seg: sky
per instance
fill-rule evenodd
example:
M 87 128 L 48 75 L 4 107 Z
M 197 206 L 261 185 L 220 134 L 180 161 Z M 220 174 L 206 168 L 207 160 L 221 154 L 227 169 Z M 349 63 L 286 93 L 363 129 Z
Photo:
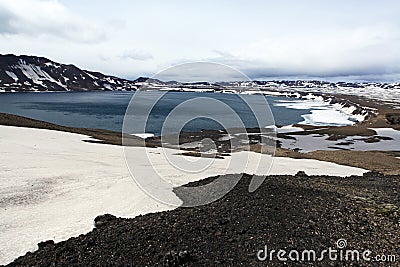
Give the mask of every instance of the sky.
M 400 1 L 352 0 L 298 0 L 262 1 L 250 0 L 220 1 L 148 0 L 144 1 L 128 0 L 115 1 L 93 0 L 0 0 L 0 54 L 7 53 L 43 56 L 60 63 L 73 64 L 81 68 L 130 79 L 142 76 L 151 76 L 164 69 L 177 64 L 199 61 L 222 63 L 237 69 L 253 79 L 265 80 L 278 79 L 309 79 L 350 81 L 400 81 Z

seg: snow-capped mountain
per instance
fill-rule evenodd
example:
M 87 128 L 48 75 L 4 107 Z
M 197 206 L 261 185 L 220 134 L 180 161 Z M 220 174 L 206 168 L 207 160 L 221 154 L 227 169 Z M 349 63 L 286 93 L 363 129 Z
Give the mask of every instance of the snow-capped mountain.
M 133 90 L 160 90 L 173 91 L 235 93 L 247 94 L 260 93 L 274 95 L 284 95 L 298 98 L 300 94 L 305 95 L 309 93 L 330 95 L 334 94 L 353 95 L 361 96 L 372 99 L 377 99 L 399 107 L 398 100 L 400 96 L 400 83 L 354 82 L 331 82 L 314 80 L 310 81 L 303 80 L 287 81 L 289 80 L 220 82 L 215 83 L 207 82 L 199 82 L 185 83 L 174 81 L 162 81 L 154 78 L 140 77 L 133 81 L 105 75 L 101 73 L 83 70 L 75 66 L 57 63 L 43 57 L 30 56 L 0 55 L 0 92 L 39 91 L 90 91 L 99 90 L 103 91 L 114 90 L 128 91 Z
M 119 90 L 136 90 L 135 82 L 111 76 L 108 76 L 98 72 L 94 72 L 80 69 L 76 66 L 57 63 L 43 57 L 30 56 L 20 55 L 22 56 L 10 55 L 0 55 L 0 91 L 6 92 L 21 91 L 68 91 Z

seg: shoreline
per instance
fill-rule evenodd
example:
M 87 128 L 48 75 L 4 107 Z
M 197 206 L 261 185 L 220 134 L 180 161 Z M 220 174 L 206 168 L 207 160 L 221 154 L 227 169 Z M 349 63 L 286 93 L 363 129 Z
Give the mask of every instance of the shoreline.
M 321 150 L 304 153 L 291 149 L 280 148 L 279 145 L 276 150 L 276 156 L 287 157 L 297 159 L 314 159 L 336 163 L 344 165 L 378 171 L 389 175 L 394 174 L 400 174 L 399 162 L 400 151 L 363 151 L 341 150 Z M 44 129 L 81 134 L 92 137 L 84 142 L 115 145 L 122 146 L 122 137 L 121 133 L 106 130 L 78 128 L 63 126 L 10 114 L 0 113 L 0 125 Z M 299 131 L 283 133 L 278 133 L 277 136 L 281 138 L 290 138 L 290 136 L 303 135 L 326 135 L 333 140 L 338 140 L 350 136 L 362 136 L 371 137 L 375 133 L 368 128 L 373 127 L 389 127 L 390 125 L 384 120 L 384 116 L 380 116 L 378 119 L 372 118 L 373 121 L 368 121 L 352 126 L 326 127 L 302 125 L 294 125 L 294 127 L 302 128 L 305 131 Z M 159 147 L 161 141 L 159 137 L 153 137 L 144 139 L 136 136 L 125 135 L 125 145 L 134 146 Z M 219 139 L 222 135 L 219 131 L 205 131 L 199 136 L 206 138 L 210 137 L 215 141 Z M 185 133 L 182 139 L 185 142 L 192 142 L 191 137 L 194 133 Z M 261 152 L 263 149 L 256 145 L 250 145 L 250 151 Z M 400 125 L 390 128 L 400 130 Z M 221 151 L 223 155 L 231 151 Z M 218 132 L 218 136 L 211 133 Z M 189 148 L 188 153 L 192 152 Z M 209 136 L 210 134 L 215 136 Z

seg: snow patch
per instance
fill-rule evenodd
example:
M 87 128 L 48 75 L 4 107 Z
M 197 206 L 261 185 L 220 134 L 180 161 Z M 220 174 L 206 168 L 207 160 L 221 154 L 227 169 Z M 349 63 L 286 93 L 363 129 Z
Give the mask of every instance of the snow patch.
M 0 156 L 1 167 L 0 172 L 0 199 L 18 199 L 19 203 L 3 202 L 6 206 L 0 209 L 0 218 L 2 218 L 2 229 L 0 237 L 0 264 L 6 264 L 30 250 L 36 250 L 38 242 L 51 239 L 57 242 L 91 231 L 93 227 L 93 219 L 100 214 L 110 213 L 120 217 L 134 217 L 141 214 L 169 210 L 173 207 L 158 202 L 144 193 L 142 189 L 134 183 L 121 153 L 121 148 L 113 145 L 95 144 L 81 141 L 89 138 L 88 136 L 55 131 L 17 127 L 0 126 L 2 152 Z M 277 157 L 273 159 L 268 155 L 244 151 L 231 154 L 233 156 L 218 160 L 210 158 L 196 158 L 196 162 L 187 163 L 196 166 L 207 166 L 211 162 L 210 167 L 201 172 L 185 172 L 171 165 L 166 159 L 176 159 L 182 161 L 182 156 L 177 154 L 177 150 L 157 148 L 127 147 L 127 151 L 133 155 L 132 161 L 135 165 L 135 173 L 143 177 L 155 178 L 154 167 L 166 181 L 171 183 L 171 187 L 159 189 L 163 196 L 176 202 L 180 201 L 172 191 L 173 187 L 224 173 L 248 173 L 277 175 L 282 174 L 294 174 L 301 169 L 310 175 L 334 175 L 343 176 L 363 174 L 366 170 L 316 160 L 283 158 Z M 233 164 L 232 162 L 247 163 L 244 170 L 240 164 Z
M 307 114 L 303 115 L 304 121 L 300 122 L 299 124 L 311 125 L 320 126 L 325 126 L 329 125 L 340 126 L 352 125 L 355 124 L 355 121 L 350 120 L 349 116 L 339 111 L 330 109 L 325 109 L 327 110 L 311 110 L 311 114 Z
M 104 88 L 111 90 L 113 89 L 111 85 L 109 84 L 104 84 L 104 86 L 103 84 Z
M 60 86 L 61 87 L 66 88 L 66 85 L 62 84 L 60 81 L 56 80 L 50 75 L 45 71 L 43 70 L 38 66 L 30 64 L 29 65 L 25 64 L 20 64 L 16 67 L 19 68 L 27 78 L 31 80 L 36 84 L 43 85 L 43 80 L 47 80 Z M 19 62 L 23 62 L 22 60 Z
M 296 100 L 292 101 L 286 100 L 278 100 L 273 104 L 276 106 L 280 106 L 285 107 L 290 109 L 307 110 L 311 110 L 310 114 L 302 115 L 304 121 L 300 122 L 300 124 L 314 125 L 319 126 L 329 126 L 327 125 L 341 126 L 352 125 L 356 123 L 364 120 L 367 115 L 366 111 L 364 115 L 362 114 L 352 114 L 357 108 L 353 106 L 345 107 L 340 104 L 330 104 L 329 101 L 325 101 L 322 97 L 316 97 L 309 95 L 306 96 L 307 100 Z
M 289 126 L 285 126 L 278 128 L 277 129 L 277 133 L 284 133 L 297 132 L 304 131 L 304 129 L 299 127 L 295 127 L 292 125 L 287 125 Z
M 136 134 L 131 134 L 132 136 L 136 136 L 141 138 L 144 139 L 151 137 L 152 137 L 156 136 L 152 133 L 145 133 L 139 134 L 140 133 Z
M 19 80 L 17 76 L 17 74 L 16 76 L 13 72 L 7 71 L 5 71 L 7 75 L 11 77 L 16 82 Z
M 89 76 L 91 78 L 95 80 L 96 79 L 97 79 L 99 78 L 87 72 L 84 73 Z

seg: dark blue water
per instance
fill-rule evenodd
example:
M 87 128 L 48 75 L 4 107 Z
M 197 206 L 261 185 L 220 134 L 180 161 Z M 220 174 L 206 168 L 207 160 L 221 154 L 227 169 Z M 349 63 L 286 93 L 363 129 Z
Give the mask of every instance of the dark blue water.
M 49 122 L 65 126 L 106 129 L 116 131 L 122 131 L 124 116 L 128 105 L 134 93 L 128 92 L 65 92 L 61 93 L 20 93 L 0 94 L 0 112 L 13 114 Z M 147 96 L 151 97 L 156 92 L 140 92 L 144 101 L 137 102 L 138 110 L 134 117 L 140 120 L 146 119 L 147 123 L 145 131 L 159 135 L 166 117 L 176 106 L 190 99 L 205 97 L 218 100 L 226 104 L 233 109 L 243 122 L 246 127 L 264 127 L 269 125 L 258 125 L 250 109 L 240 96 L 232 94 L 181 92 L 168 92 L 160 99 L 151 111 L 150 116 L 143 118 L 140 114 L 140 104 L 146 105 Z M 280 100 L 291 100 L 286 98 L 267 96 L 267 100 L 273 115 L 275 125 L 289 125 L 303 121 L 301 115 L 309 113 L 310 110 L 297 110 L 274 106 L 274 102 Z M 208 118 L 198 118 L 185 124 L 184 131 L 198 131 L 202 129 L 219 129 L 224 128 L 218 123 Z M 250 96 L 250 102 L 256 103 L 265 96 Z M 184 112 L 195 114 L 199 113 L 198 107 L 192 107 Z M 263 120 L 263 124 L 273 124 L 273 120 Z M 209 106 L 203 105 L 202 110 L 211 110 Z M 137 129 L 139 134 L 144 130 Z

